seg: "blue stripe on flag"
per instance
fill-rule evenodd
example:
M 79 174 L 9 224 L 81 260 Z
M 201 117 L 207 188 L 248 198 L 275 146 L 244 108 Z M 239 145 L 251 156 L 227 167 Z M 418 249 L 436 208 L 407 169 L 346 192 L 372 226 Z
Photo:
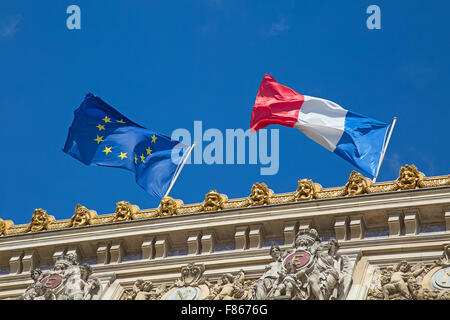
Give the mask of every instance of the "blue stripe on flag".
M 355 166 L 372 178 L 376 176 L 377 170 L 389 125 L 374 119 L 349 111 L 346 116 L 344 132 L 335 149 L 335 153 Z

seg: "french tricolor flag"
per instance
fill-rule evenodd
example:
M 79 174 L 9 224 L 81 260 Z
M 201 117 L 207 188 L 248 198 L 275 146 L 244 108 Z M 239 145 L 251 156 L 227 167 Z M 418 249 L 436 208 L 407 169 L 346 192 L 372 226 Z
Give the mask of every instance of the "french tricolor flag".
M 365 173 L 376 180 L 395 120 L 391 125 L 347 110 L 332 101 L 300 94 L 291 89 L 276 82 L 272 76 L 266 74 L 261 82 L 252 113 L 250 125 L 250 131 L 254 132 L 271 124 L 277 124 L 297 128 L 312 140 L 351 163 Z

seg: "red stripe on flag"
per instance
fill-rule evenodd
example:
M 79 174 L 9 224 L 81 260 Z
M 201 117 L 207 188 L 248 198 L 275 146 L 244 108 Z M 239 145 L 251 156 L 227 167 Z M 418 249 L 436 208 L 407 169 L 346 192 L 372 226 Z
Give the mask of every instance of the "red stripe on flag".
M 271 124 L 277 124 L 285 126 L 292 127 L 297 123 L 299 111 L 304 100 L 304 96 L 283 85 L 277 83 L 274 78 L 269 75 L 265 74 L 263 79 L 260 85 L 253 109 L 250 124 L 250 129 L 252 133 Z

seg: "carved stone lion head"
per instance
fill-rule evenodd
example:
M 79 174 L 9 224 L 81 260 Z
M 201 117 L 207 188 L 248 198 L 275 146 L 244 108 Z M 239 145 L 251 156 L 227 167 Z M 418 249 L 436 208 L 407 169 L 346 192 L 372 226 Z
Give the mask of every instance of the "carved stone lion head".
M 158 216 L 167 216 L 178 215 L 178 209 L 182 206 L 183 202 L 180 200 L 176 200 L 168 196 L 165 196 L 161 201 L 160 206 L 158 209 Z
M 300 201 L 311 200 L 316 198 L 316 192 L 320 191 L 320 186 L 315 184 L 312 180 L 308 179 L 303 179 L 298 181 L 298 184 L 297 189 L 294 196 L 295 201 Z
M 213 211 L 220 210 L 224 209 L 224 203 L 227 199 L 228 198 L 224 195 L 220 194 L 215 190 L 211 190 L 210 192 L 206 194 L 205 199 L 201 207 L 201 211 Z
M 114 217 L 113 221 L 116 222 L 127 221 L 136 219 L 135 214 L 139 209 L 137 206 L 132 205 L 127 201 L 121 201 L 116 204 L 116 208 Z
M 35 209 L 28 228 L 28 231 L 35 232 L 46 230 L 47 230 L 48 226 L 48 225 L 53 219 L 48 215 L 46 210 L 39 208 L 40 209 Z
M 84 206 L 77 204 L 75 210 L 74 216 L 71 218 L 70 222 L 70 226 L 73 227 L 79 227 L 89 225 L 91 224 L 91 220 L 93 216 L 95 213 Z
M 253 206 L 258 206 L 268 204 L 270 203 L 270 197 L 272 196 L 273 192 L 269 189 L 265 183 L 255 183 L 252 187 L 251 191 L 251 195 L 249 197 L 250 205 Z
M 350 175 L 349 179 L 346 185 L 345 186 L 345 195 L 352 196 L 367 193 L 367 188 L 370 184 L 370 180 L 366 178 L 362 175 L 356 171 L 352 171 Z
M 399 176 L 396 182 L 396 188 L 402 190 L 406 190 L 419 188 L 422 180 L 423 180 L 424 176 L 423 174 L 419 172 L 415 165 L 405 165 L 400 169 Z

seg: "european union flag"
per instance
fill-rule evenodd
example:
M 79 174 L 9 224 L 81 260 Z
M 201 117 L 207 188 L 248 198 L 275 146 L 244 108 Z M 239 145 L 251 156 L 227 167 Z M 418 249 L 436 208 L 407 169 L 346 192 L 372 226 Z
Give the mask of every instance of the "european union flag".
M 122 168 L 134 172 L 137 184 L 154 196 L 162 198 L 168 189 L 175 174 L 181 160 L 180 153 L 186 146 L 177 141 L 153 131 L 144 128 L 129 119 L 99 98 L 89 93 L 74 114 L 74 119 L 69 131 L 63 151 L 87 165 L 93 165 Z

